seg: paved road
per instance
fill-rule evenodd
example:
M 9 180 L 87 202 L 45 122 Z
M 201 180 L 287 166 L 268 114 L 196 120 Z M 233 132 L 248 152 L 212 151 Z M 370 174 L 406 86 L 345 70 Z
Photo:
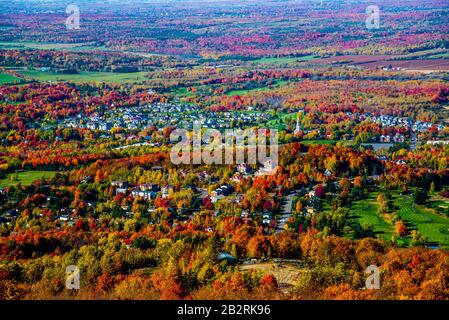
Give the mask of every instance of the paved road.
M 411 141 L 410 148 L 413 152 L 416 149 L 419 142 L 418 138 L 414 130 L 412 130 Z
M 292 210 L 294 193 L 292 193 L 283 198 L 283 203 L 281 209 L 282 209 L 282 213 L 278 220 L 276 231 L 277 233 L 282 231 L 284 230 L 286 221 L 290 218 L 292 214 Z

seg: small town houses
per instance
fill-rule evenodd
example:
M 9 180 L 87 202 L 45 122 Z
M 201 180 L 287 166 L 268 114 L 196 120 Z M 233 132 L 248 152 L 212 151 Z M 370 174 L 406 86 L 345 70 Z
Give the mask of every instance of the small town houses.
M 219 188 L 212 191 L 210 195 L 212 203 L 214 203 L 233 193 L 234 191 L 234 190 L 233 186 L 229 185 L 224 185 Z
M 387 135 L 381 135 L 380 138 L 380 142 L 383 143 L 392 143 L 390 142 L 399 143 L 403 143 L 407 140 L 406 139 L 405 135 L 397 133 L 393 136 Z
M 154 125 L 155 126 L 161 128 L 171 125 L 179 128 L 188 129 L 192 129 L 194 121 L 203 127 L 217 129 L 230 129 L 233 124 L 243 127 L 259 125 L 269 120 L 268 114 L 256 111 L 252 112 L 231 111 L 217 112 L 205 111 L 196 106 L 164 103 L 156 103 L 150 105 L 129 107 L 125 108 L 109 108 L 87 115 L 80 114 L 56 121 L 56 127 L 79 128 L 84 128 L 92 130 L 109 131 L 114 128 L 120 128 L 130 130 L 140 130 Z M 47 128 L 51 128 L 47 123 L 41 124 Z

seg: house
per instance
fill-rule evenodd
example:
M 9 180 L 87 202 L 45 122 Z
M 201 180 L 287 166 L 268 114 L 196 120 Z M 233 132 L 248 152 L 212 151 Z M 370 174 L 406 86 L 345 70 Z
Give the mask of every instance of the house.
M 135 188 L 132 192 L 132 196 L 135 198 L 141 198 L 145 200 L 148 200 L 155 199 L 157 195 L 157 193 L 153 191 L 147 190 L 142 190 L 138 188 Z
M 214 203 L 218 201 L 231 194 L 234 190 L 234 188 L 230 185 L 224 185 L 219 188 L 211 192 L 211 199 L 212 203 Z
M 222 196 L 220 195 L 226 196 L 230 195 L 233 191 L 234 189 L 232 186 L 228 185 L 224 185 L 219 188 L 211 192 L 211 196 L 213 197 Z
M 16 209 L 11 209 L 7 211 L 4 215 L 6 218 L 10 218 L 14 219 L 18 217 L 19 215 L 18 210 Z
M 222 195 L 223 192 L 221 188 L 219 188 L 211 192 L 211 197 L 216 197 Z
M 269 225 L 271 222 L 271 220 L 269 219 L 263 219 L 262 223 L 265 225 Z
M 257 171 L 256 176 L 260 176 L 273 174 L 277 168 L 277 162 L 270 159 L 265 161 L 262 168 L 260 168 L 258 172 Z
M 139 189 L 143 191 L 151 191 L 156 192 L 160 191 L 159 185 L 155 184 L 144 184 L 139 186 Z
M 174 186 L 170 185 L 165 185 L 167 186 L 162 187 L 162 197 L 165 198 L 169 197 L 170 194 L 174 192 L 175 189 Z
M 391 140 L 391 136 L 389 135 L 381 135 L 380 138 L 380 142 L 385 143 L 389 143 Z
M 240 173 L 236 173 L 231 180 L 232 182 L 239 183 L 243 181 L 243 179 L 244 179 L 242 174 Z
M 427 144 L 430 145 L 439 145 L 439 144 L 443 145 L 447 145 L 449 144 L 449 140 L 437 140 L 433 141 L 427 141 Z
M 224 198 L 224 196 L 220 194 L 216 194 L 218 195 L 211 195 L 211 197 L 210 198 L 212 203 L 215 203 Z
M 127 188 L 129 184 L 128 183 L 127 181 L 112 181 L 111 184 L 111 186 L 118 188 Z
M 82 178 L 81 183 L 84 184 L 90 183 L 93 182 L 94 178 L 93 180 L 93 177 L 89 176 L 86 176 Z
M 404 143 L 405 141 L 405 136 L 402 134 L 397 134 L 393 137 L 393 141 L 396 143 Z
M 121 194 L 126 194 L 127 190 L 126 188 L 117 188 L 116 191 L 116 195 Z
M 313 215 L 315 211 L 316 210 L 312 207 L 307 207 L 306 209 L 307 215 Z
M 399 165 L 406 165 L 407 163 L 403 160 L 401 159 L 397 161 L 396 164 Z
M 98 125 L 98 129 L 102 131 L 108 131 L 112 129 L 112 124 L 107 122 L 105 123 L 101 123 Z
M 66 222 L 70 219 L 68 215 L 61 215 L 59 218 L 60 221 L 62 222 Z
M 222 194 L 225 196 L 227 196 L 233 193 L 234 192 L 234 188 L 230 185 L 223 185 L 220 189 L 222 190 Z
M 237 167 L 237 171 L 242 174 L 249 174 L 251 172 L 251 168 L 248 164 L 242 163 L 244 164 L 239 164 Z

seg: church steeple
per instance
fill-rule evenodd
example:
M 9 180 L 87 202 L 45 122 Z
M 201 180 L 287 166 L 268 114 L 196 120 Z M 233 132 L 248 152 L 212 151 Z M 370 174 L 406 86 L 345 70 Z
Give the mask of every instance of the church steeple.
M 294 132 L 295 135 L 299 134 L 301 131 L 299 115 L 299 114 L 298 112 L 297 117 L 296 128 Z

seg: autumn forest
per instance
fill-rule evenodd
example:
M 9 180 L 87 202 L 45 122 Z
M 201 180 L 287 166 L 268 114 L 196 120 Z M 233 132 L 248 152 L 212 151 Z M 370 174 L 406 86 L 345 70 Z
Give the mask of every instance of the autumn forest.
M 449 3 L 440 0 L 370 1 L 124 1 L 0 1 L 0 300 L 449 300 L 449 36 Z M 173 133 L 182 128 L 193 138 L 195 121 L 201 122 L 201 131 L 274 129 L 278 136 L 278 163 L 214 163 L 176 164 L 172 161 Z M 369 282 L 369 270 L 376 270 L 379 281 Z M 207 151 L 209 140 L 199 145 Z

